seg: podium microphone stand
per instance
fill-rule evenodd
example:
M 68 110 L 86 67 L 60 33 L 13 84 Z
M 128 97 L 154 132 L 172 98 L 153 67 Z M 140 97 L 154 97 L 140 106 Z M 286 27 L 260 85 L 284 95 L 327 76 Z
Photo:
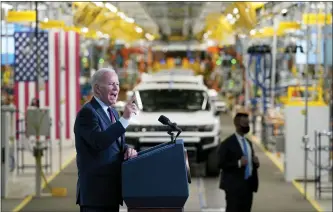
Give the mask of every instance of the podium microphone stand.
M 170 135 L 171 141 L 172 142 L 176 141 L 174 139 L 174 132 L 173 134 L 172 129 L 169 129 L 167 133 Z
M 124 201 L 128 208 L 128 212 L 184 212 L 184 206 L 189 196 L 189 189 L 190 177 L 188 172 L 186 150 L 185 151 L 183 140 L 177 138 L 182 131 L 171 127 L 170 128 L 167 133 L 171 136 L 171 142 L 164 143 L 139 152 L 137 157 L 124 161 L 122 165 L 122 192 Z M 175 137 L 173 131 L 179 131 Z

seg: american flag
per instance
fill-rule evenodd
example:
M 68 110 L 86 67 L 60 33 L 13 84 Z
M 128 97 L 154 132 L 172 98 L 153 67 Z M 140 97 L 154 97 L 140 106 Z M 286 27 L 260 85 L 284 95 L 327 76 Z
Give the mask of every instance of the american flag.
M 79 33 L 73 32 L 68 32 L 52 30 L 48 31 L 40 31 L 37 43 L 33 32 L 15 32 L 14 36 L 15 46 L 15 67 L 14 72 L 15 76 L 15 87 L 14 91 L 15 101 L 15 105 L 19 111 L 17 115 L 17 119 L 24 119 L 25 113 L 33 98 L 39 99 L 41 108 L 46 107 L 50 108 L 50 113 L 52 124 L 50 137 L 53 139 L 59 139 L 61 135 L 65 139 L 74 139 L 73 128 L 76 115 L 80 107 L 80 86 L 79 82 L 80 74 L 80 61 L 79 57 L 80 41 Z M 39 77 L 37 77 L 37 59 L 37 45 L 38 43 L 39 69 Z M 36 79 L 40 82 L 39 91 L 36 88 Z M 62 128 L 59 126 L 62 122 Z

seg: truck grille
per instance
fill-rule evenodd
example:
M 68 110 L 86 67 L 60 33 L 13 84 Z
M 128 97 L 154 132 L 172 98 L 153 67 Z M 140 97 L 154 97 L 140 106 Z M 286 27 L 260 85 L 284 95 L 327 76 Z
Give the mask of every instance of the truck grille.
M 158 126 L 148 125 L 146 126 L 129 126 L 127 129 L 127 131 L 132 132 L 166 132 L 170 129 L 169 128 L 168 126 L 160 125 Z M 201 126 L 179 126 L 183 131 L 192 132 L 203 132 L 212 131 L 213 129 L 213 127 Z

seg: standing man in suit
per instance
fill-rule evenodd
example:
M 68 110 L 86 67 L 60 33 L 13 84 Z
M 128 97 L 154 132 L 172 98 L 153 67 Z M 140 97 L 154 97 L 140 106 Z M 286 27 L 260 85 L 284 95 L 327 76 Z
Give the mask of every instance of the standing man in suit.
M 237 113 L 234 119 L 234 124 L 237 131 L 222 142 L 218 153 L 220 170 L 222 168 L 220 183 L 220 188 L 225 191 L 227 207 L 226 208 L 226 212 L 250 212 L 251 210 L 253 198 L 253 192 L 257 192 L 259 183 L 258 182 L 258 175 L 257 170 L 259 167 L 259 161 L 254 152 L 251 142 L 244 136 L 250 131 L 248 114 L 242 113 Z
M 90 102 L 86 103 L 78 113 L 76 119 L 74 128 L 77 157 L 78 178 L 77 185 L 77 199 L 76 203 L 80 205 L 80 212 L 119 212 L 119 206 L 123 203 L 121 191 L 122 190 L 121 181 L 121 165 L 123 160 L 137 156 L 137 152 L 125 144 L 125 139 L 124 135 L 130 119 L 132 115 L 137 113 L 137 108 L 134 102 L 134 98 L 125 105 L 123 116 L 119 118 L 118 113 L 111 107 L 116 103 L 119 91 L 119 82 L 117 74 L 114 70 L 104 68 L 97 71 L 92 77 L 91 82 L 93 93 L 93 97 Z

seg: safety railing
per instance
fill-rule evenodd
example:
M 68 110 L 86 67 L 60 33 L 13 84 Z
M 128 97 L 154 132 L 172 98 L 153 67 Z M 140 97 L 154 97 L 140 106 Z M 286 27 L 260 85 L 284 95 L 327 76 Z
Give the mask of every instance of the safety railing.
M 17 145 L 16 157 L 16 162 L 17 174 L 23 174 L 28 170 L 35 169 L 36 165 L 34 160 L 28 162 L 26 157 L 27 155 L 26 153 L 33 155 L 33 147 L 35 144 L 35 140 L 36 139 L 31 136 L 26 136 L 26 120 L 24 119 L 19 119 L 15 122 L 17 123 L 16 128 L 17 129 L 16 133 Z M 49 137 L 42 136 L 44 137 L 40 138 L 43 140 L 44 148 L 44 155 L 42 165 L 43 172 L 48 173 L 48 174 L 52 173 L 52 151 L 51 142 L 52 142 Z
M 26 135 L 26 119 L 16 119 L 17 115 L 19 116 L 23 114 L 23 113 L 19 111 L 13 106 L 2 106 L 2 112 L 1 116 L 2 124 L 2 132 L 1 138 L 2 148 L 3 156 L 2 161 L 7 160 L 10 172 L 14 172 L 17 174 L 24 174 L 26 170 L 34 169 L 36 165 L 35 165 L 34 161 L 28 162 L 27 159 L 27 153 L 32 155 L 35 140 L 32 136 L 28 137 Z M 43 168 L 45 173 L 52 173 L 52 154 L 51 141 L 49 137 L 41 136 L 43 140 L 45 150 L 43 160 Z M 7 155 L 8 158 L 5 158 L 4 155 Z M 7 124 L 12 123 L 14 124 Z
M 316 198 L 321 199 L 322 197 L 322 193 L 332 193 L 332 176 L 333 166 L 332 156 L 333 150 L 332 139 L 333 137 L 332 132 L 320 131 L 315 131 L 314 145 L 312 146 L 308 145 L 305 138 L 304 145 L 305 145 L 304 152 L 305 150 L 304 168 L 305 166 L 304 178 L 304 190 L 305 195 L 307 194 L 308 180 L 308 163 L 312 164 L 314 168 L 314 194 Z M 310 156 L 311 152 L 314 156 L 312 160 Z

